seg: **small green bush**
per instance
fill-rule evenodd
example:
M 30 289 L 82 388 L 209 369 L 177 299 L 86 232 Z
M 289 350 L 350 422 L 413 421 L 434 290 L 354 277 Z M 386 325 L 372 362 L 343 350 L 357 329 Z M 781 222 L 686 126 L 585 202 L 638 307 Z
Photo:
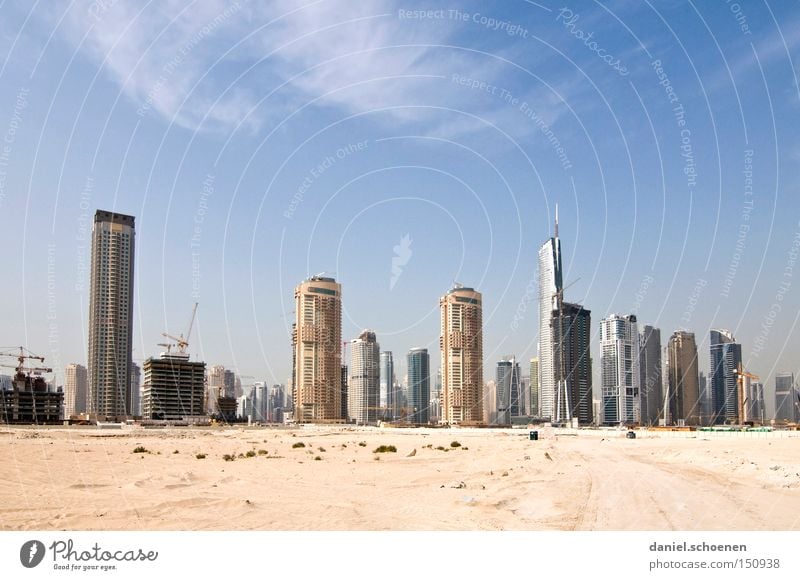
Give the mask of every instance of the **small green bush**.
M 315 456 L 314 460 L 316 461 L 320 461 L 322 460 L 321 456 L 317 455 L 318 456 Z
M 235 460 L 235 456 L 230 454 L 224 454 L 223 457 L 222 457 L 224 461 L 233 461 Z
M 256 456 L 256 451 L 252 450 L 250 450 L 246 453 L 246 457 L 249 458 L 251 458 Z
M 292 448 L 305 448 L 305 444 L 302 442 L 297 442 L 292 445 Z
M 364 441 L 360 442 L 357 444 L 361 447 L 365 447 L 367 446 L 366 442 L 362 442 Z
M 137 446 L 133 451 L 133 453 L 149 453 L 149 451 L 143 446 Z
M 199 459 L 204 459 L 206 458 L 206 454 L 202 453 L 198 453 L 197 455 L 196 453 L 196 458 Z
M 259 449 L 258 451 L 258 455 L 267 455 L 268 453 L 268 451 L 264 449 Z
M 461 447 L 461 446 L 460 442 L 456 441 L 452 441 L 450 445 L 451 448 L 456 448 Z

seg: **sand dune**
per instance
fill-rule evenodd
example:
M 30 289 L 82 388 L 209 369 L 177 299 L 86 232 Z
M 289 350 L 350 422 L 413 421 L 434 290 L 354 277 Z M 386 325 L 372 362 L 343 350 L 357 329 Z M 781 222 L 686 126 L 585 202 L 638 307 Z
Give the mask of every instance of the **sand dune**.
M 735 438 L 698 434 L 690 438 L 647 436 L 628 441 L 620 431 L 561 437 L 545 429 L 539 442 L 528 441 L 527 432 L 516 430 L 424 430 L 320 428 L 304 429 L 232 428 L 101 431 L 89 428 L 41 429 L 0 428 L 0 528 L 7 530 L 52 530 L 800 530 L 800 437 Z M 395 445 L 397 452 L 373 453 L 379 445 Z

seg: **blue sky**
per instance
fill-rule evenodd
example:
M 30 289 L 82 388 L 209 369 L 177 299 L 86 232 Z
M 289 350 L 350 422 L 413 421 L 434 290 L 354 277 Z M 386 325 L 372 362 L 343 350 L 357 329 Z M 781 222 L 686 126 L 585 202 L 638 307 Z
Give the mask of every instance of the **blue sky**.
M 740 341 L 750 370 L 765 378 L 771 394 L 775 371 L 798 371 L 800 268 L 793 263 L 792 243 L 800 232 L 797 125 L 800 97 L 795 66 L 800 55 L 800 14 L 793 3 L 609 2 L 269 2 L 226 1 L 137 3 L 99 2 L 5 3 L 0 4 L 0 243 L 3 247 L 0 345 L 25 344 L 57 367 L 86 360 L 88 232 L 82 229 L 97 208 L 133 214 L 137 220 L 135 360 L 157 354 L 161 331 L 184 331 L 195 300 L 201 304 L 190 350 L 211 364 L 222 363 L 258 380 L 285 382 L 290 374 L 289 334 L 295 285 L 309 274 L 327 272 L 343 283 L 345 339 L 367 327 L 375 329 L 382 347 L 403 361 L 408 348 L 424 345 L 438 353 L 438 299 L 456 280 L 484 292 L 486 377 L 502 355 L 533 356 L 536 344 L 535 281 L 537 249 L 550 234 L 557 202 L 569 298 L 591 309 L 595 331 L 604 315 L 631 312 L 662 329 L 663 342 L 678 327 L 697 332 L 702 368 L 708 368 L 707 337 L 710 327 L 730 328 Z

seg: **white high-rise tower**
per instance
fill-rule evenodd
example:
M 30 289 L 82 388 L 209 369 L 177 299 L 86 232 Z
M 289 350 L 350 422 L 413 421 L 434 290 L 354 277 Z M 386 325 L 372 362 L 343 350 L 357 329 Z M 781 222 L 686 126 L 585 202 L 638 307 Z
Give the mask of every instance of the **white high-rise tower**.
M 554 415 L 554 397 L 556 386 L 555 375 L 553 330 L 552 326 L 553 314 L 557 309 L 559 296 L 563 290 L 561 250 L 558 234 L 558 209 L 556 205 L 556 213 L 554 235 L 539 250 L 539 342 L 538 346 L 539 372 L 539 404 L 540 416 L 545 419 L 552 419 Z

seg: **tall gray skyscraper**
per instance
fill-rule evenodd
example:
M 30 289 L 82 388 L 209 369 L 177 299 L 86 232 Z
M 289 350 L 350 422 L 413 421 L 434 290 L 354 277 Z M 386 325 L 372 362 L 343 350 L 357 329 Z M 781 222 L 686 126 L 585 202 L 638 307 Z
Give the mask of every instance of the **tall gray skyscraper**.
M 730 330 L 712 329 L 710 333 L 710 371 L 709 376 L 713 405 L 713 423 L 718 424 L 736 422 L 738 418 L 739 408 L 738 380 L 737 371 L 741 369 L 742 358 L 741 347 L 735 340 Z
M 543 418 L 548 420 L 554 417 L 554 398 L 556 386 L 555 374 L 553 330 L 553 314 L 557 309 L 559 300 L 563 291 L 561 249 L 558 233 L 558 217 L 556 208 L 554 236 L 546 241 L 538 253 L 539 296 L 539 340 L 538 347 L 539 369 L 539 415 Z
M 775 420 L 781 422 L 798 422 L 800 415 L 797 410 L 800 409 L 800 396 L 795 385 L 795 378 L 793 373 L 778 373 L 775 378 Z
M 396 405 L 395 400 L 394 383 L 395 379 L 393 355 L 392 351 L 385 351 L 380 353 L 380 405 L 381 409 L 385 410 L 385 417 L 391 420 L 395 418 L 395 409 Z
M 669 411 L 671 424 L 676 425 L 683 423 L 687 425 L 701 425 L 701 418 L 699 398 L 699 381 L 697 351 L 694 333 L 683 331 L 676 331 L 670 338 L 667 348 L 667 392 L 665 396 Z
M 657 425 L 663 410 L 661 346 L 660 329 L 645 324 L 640 331 L 639 342 L 640 399 L 640 421 L 642 425 Z
M 100 419 L 120 419 L 129 415 L 132 351 L 134 268 L 134 250 L 135 242 L 134 217 L 106 211 L 98 210 L 95 215 L 92 236 L 92 245 L 89 318 L 88 411 Z
M 601 321 L 601 350 L 603 423 L 608 425 L 636 423 L 640 422 L 640 410 L 639 387 L 640 380 L 639 359 L 639 336 L 636 315 L 623 316 L 612 315 Z
M 580 425 L 590 425 L 593 421 L 592 386 L 592 360 L 590 354 L 591 326 L 591 312 L 578 304 L 562 302 L 558 311 L 554 311 L 552 335 L 555 367 L 554 380 L 555 388 L 552 421 L 569 422 L 577 419 Z
M 68 364 L 65 370 L 64 403 L 64 418 L 68 420 L 70 416 L 85 413 L 87 409 L 87 368 L 79 364 Z
M 430 419 L 429 405 L 430 401 L 430 357 L 426 348 L 413 348 L 407 353 L 409 403 L 410 411 L 409 422 L 417 424 L 427 424 Z
M 380 346 L 377 341 L 375 333 L 370 330 L 364 330 L 357 339 L 352 340 L 350 344 L 351 354 L 350 375 L 348 383 L 348 418 L 358 424 L 373 424 L 377 422 L 380 396 Z
M 515 356 L 512 355 L 502 358 L 497 364 L 496 375 L 496 406 L 497 412 L 496 423 L 500 425 L 511 425 L 511 417 L 519 415 L 520 368 Z

